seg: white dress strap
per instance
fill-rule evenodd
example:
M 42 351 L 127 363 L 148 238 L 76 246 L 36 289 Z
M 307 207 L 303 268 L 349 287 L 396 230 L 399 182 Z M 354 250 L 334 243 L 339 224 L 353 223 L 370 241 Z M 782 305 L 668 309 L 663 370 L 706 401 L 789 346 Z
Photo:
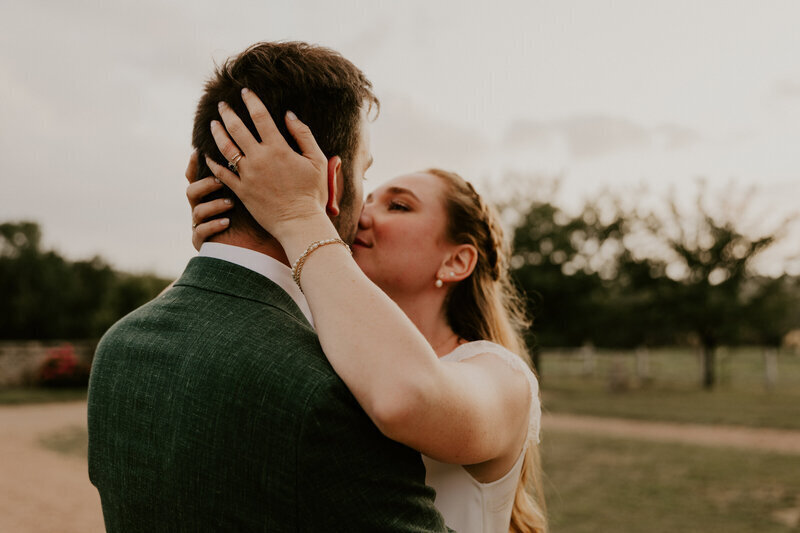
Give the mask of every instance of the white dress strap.
M 538 381 L 535 375 L 523 359 L 501 345 L 488 341 L 483 340 L 469 342 L 459 346 L 454 350 L 440 359 L 455 362 L 460 362 L 479 355 L 488 354 L 496 355 L 513 369 L 523 373 L 526 377 L 529 383 L 531 398 L 528 432 L 528 439 L 534 438 L 536 443 L 540 443 L 541 409 Z

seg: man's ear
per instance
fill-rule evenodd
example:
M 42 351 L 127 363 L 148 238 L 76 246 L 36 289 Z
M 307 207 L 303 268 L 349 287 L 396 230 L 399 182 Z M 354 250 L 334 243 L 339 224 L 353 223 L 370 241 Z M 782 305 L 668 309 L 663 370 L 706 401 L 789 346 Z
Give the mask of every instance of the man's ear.
M 478 254 L 477 250 L 472 244 L 462 244 L 453 248 L 443 263 L 439 271 L 439 278 L 446 283 L 461 281 L 471 275 L 475 268 L 477 262 Z
M 337 216 L 340 212 L 338 199 L 341 193 L 338 188 L 343 184 L 342 167 L 342 161 L 338 155 L 328 159 L 327 175 L 328 187 L 328 199 L 326 207 L 327 214 L 331 217 Z

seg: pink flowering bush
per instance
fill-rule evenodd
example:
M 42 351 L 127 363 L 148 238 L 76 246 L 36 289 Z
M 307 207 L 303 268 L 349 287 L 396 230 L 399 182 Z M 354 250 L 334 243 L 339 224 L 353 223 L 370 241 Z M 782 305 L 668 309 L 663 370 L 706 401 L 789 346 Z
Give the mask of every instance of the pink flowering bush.
M 76 355 L 73 347 L 67 343 L 61 346 L 49 349 L 47 357 L 40 367 L 38 376 L 40 384 L 49 387 L 82 387 L 88 385 L 89 371 L 88 366 L 80 361 Z

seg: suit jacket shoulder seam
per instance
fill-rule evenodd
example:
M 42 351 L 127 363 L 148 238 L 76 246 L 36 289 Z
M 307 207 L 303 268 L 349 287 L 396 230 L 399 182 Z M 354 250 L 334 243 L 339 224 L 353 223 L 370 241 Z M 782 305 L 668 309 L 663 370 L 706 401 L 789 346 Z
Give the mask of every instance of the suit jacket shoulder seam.
M 289 311 L 278 305 L 259 299 L 243 296 L 231 294 L 227 292 L 221 291 L 186 283 L 175 283 L 174 287 L 187 287 L 211 293 L 252 302 L 267 306 L 277 310 L 290 317 L 297 323 L 306 327 L 311 328 L 310 324 L 305 323 Z

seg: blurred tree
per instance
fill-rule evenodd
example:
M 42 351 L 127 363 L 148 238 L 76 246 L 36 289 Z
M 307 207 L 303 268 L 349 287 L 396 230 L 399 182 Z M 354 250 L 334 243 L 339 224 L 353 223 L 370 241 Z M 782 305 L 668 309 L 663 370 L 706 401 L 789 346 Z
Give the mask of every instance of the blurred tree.
M 673 197 L 668 203 L 668 208 L 659 216 L 651 213 L 644 217 L 632 217 L 656 240 L 664 244 L 667 255 L 645 257 L 650 272 L 663 274 L 653 279 L 660 306 L 665 310 L 663 326 L 697 339 L 702 349 L 703 369 L 702 383 L 705 388 L 712 388 L 716 382 L 715 361 L 717 348 L 723 343 L 734 344 L 741 342 L 742 332 L 759 324 L 765 327 L 764 317 L 774 319 L 787 311 L 787 303 L 775 289 L 781 284 L 777 281 L 757 281 L 752 270 L 753 261 L 781 237 L 782 229 L 788 226 L 788 220 L 784 221 L 773 231 L 763 231 L 755 237 L 739 229 L 751 206 L 754 190 L 742 191 L 730 187 L 726 197 L 718 198 L 717 216 L 713 215 L 705 182 L 700 182 L 693 210 L 681 210 Z M 783 337 L 777 330 L 769 334 L 762 328 L 760 339 Z
M 787 333 L 794 329 L 800 328 L 800 279 L 784 275 L 778 278 L 760 277 L 753 277 L 743 288 L 746 308 L 747 312 L 740 329 L 740 342 L 777 348 L 781 346 Z
M 149 275 L 130 275 L 116 272 L 99 257 L 84 261 L 69 262 L 53 251 L 41 250 L 41 230 L 34 221 L 0 223 L 0 339 L 72 339 L 97 338 L 120 317 L 151 299 L 167 285 L 168 281 Z
M 0 322 L 0 335 L 4 338 L 51 338 L 60 328 L 60 323 L 65 317 L 56 312 L 62 305 L 64 294 L 61 289 L 69 285 L 69 276 L 68 269 L 64 260 L 52 252 L 45 253 L 40 250 L 41 233 L 37 224 L 30 222 L 0 224 L 0 299 L 3 318 Z
M 621 244 L 623 219 L 613 210 L 602 218 L 598 206 L 587 206 L 582 214 L 570 215 L 549 201 L 537 201 L 529 205 L 514 233 L 511 266 L 515 280 L 527 295 L 529 308 L 534 318 L 535 340 L 531 343 L 552 346 L 577 346 L 589 341 L 597 342 L 607 318 L 600 313 L 606 306 L 606 282 L 617 275 L 617 256 L 625 250 Z
M 16 257 L 22 253 L 31 252 L 38 253 L 41 239 L 41 232 L 37 223 L 29 221 L 23 221 L 21 222 L 0 224 L 0 257 Z
M 754 192 L 730 188 L 725 197 L 716 197 L 719 215 L 712 214 L 708 192 L 700 182 L 694 208 L 683 213 L 674 199 L 667 201 L 663 210 L 639 208 L 647 202 L 635 201 L 633 209 L 624 209 L 619 199 L 608 193 L 598 195 L 578 214 L 570 215 L 545 197 L 523 202 L 520 194 L 512 208 L 518 212 L 513 239 L 512 274 L 527 296 L 534 323 L 530 340 L 534 355 L 540 346 L 577 346 L 589 343 L 598 346 L 630 348 L 645 345 L 668 345 L 696 340 L 702 348 L 704 367 L 702 382 L 708 389 L 714 385 L 716 348 L 723 343 L 755 342 L 775 346 L 790 329 L 798 327 L 797 317 L 790 311 L 799 307 L 797 278 L 760 278 L 752 272 L 752 262 L 779 239 L 788 221 L 783 221 L 775 231 L 767 231 L 754 238 L 740 229 Z

